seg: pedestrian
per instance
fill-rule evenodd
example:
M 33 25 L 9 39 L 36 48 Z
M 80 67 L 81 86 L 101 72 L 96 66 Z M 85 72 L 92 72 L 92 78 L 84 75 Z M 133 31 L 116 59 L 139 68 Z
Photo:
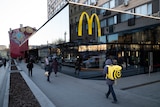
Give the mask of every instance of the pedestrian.
M 49 62 L 48 57 L 45 57 L 45 72 L 47 72 L 47 81 L 50 82 L 50 75 L 52 71 L 52 68 Z
M 108 87 L 108 92 L 106 94 L 106 98 L 108 98 L 111 93 L 113 98 L 112 104 L 113 103 L 117 103 L 117 100 L 116 95 L 113 88 L 113 83 L 114 85 L 115 80 L 112 80 L 108 78 L 106 78 L 106 80 Z M 111 56 L 109 56 L 109 57 L 105 62 L 104 71 L 103 71 L 106 76 L 108 73 L 108 66 L 113 64 Z
M 75 74 L 79 75 L 79 73 L 81 70 L 81 63 L 80 58 L 77 58 L 76 62 L 75 63 Z
M 52 66 L 50 64 L 45 67 L 45 72 L 47 72 L 47 81 L 50 82 L 50 77 L 52 70 Z
M 57 78 L 58 66 L 59 66 L 58 62 L 56 58 L 53 58 L 53 60 L 52 64 L 55 75 Z
M 3 62 L 4 67 L 6 67 L 6 57 L 5 59 L 4 57 Z
M 57 59 L 58 63 L 58 71 L 61 72 L 62 68 L 62 58 L 60 57 Z
M 32 77 L 32 70 L 34 66 L 32 61 L 28 61 L 30 62 L 27 64 L 28 71 L 28 75 Z

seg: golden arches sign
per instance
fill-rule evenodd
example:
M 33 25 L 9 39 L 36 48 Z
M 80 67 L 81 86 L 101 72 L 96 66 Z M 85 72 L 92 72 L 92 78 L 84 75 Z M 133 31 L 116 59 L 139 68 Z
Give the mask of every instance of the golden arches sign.
M 92 35 L 92 27 L 93 19 L 95 16 L 96 20 L 98 29 L 98 36 L 101 36 L 101 28 L 99 18 L 97 15 L 96 13 L 95 15 L 95 13 L 90 16 L 92 17 L 89 17 L 88 13 L 84 12 L 83 12 L 80 17 L 79 21 L 78 30 L 78 36 L 82 36 L 82 27 L 83 17 L 86 16 L 88 24 L 88 34 L 91 35 Z

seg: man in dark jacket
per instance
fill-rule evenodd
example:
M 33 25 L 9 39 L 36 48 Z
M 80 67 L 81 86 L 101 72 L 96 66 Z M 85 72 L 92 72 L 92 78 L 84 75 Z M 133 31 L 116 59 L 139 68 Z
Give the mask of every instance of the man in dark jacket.
M 113 97 L 114 102 L 113 100 L 112 103 L 117 103 L 117 99 L 113 88 L 114 80 L 112 80 L 108 78 L 106 78 L 106 79 L 108 86 L 108 92 L 106 94 L 106 98 L 108 98 L 110 94 L 111 93 Z M 110 58 L 108 58 L 105 63 L 104 72 L 106 76 L 108 73 L 108 66 L 113 64 L 112 61 L 112 59 Z
M 32 61 L 30 61 L 27 65 L 28 71 L 28 75 L 31 76 L 32 76 L 32 70 L 34 66 Z

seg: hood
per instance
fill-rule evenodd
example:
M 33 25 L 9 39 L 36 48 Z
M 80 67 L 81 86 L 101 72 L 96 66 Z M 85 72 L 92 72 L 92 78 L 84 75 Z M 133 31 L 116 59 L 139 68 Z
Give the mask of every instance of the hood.
M 107 59 L 105 62 L 105 65 L 111 65 L 112 63 L 111 59 Z

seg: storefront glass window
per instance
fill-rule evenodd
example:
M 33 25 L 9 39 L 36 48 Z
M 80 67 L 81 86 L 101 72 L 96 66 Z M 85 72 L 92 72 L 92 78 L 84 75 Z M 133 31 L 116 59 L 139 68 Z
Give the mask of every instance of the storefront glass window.
M 114 35 L 109 35 L 108 34 L 107 39 L 109 43 L 114 43 L 118 41 L 118 34 L 112 34 Z
M 160 64 L 160 60 L 158 58 L 160 46 L 160 19 L 157 17 L 147 16 L 147 17 L 139 15 L 140 16 L 133 15 L 135 9 L 135 13 L 146 15 L 152 13 L 152 6 L 150 3 L 149 5 L 145 4 L 134 9 L 128 10 L 128 12 L 133 12 L 132 14 L 123 12 L 110 11 L 105 9 L 96 8 L 85 6 L 87 5 L 81 6 L 81 10 L 78 10 L 79 5 L 75 4 L 69 4 L 69 7 L 65 8 L 43 26 L 37 31 L 32 40 L 32 37 L 30 38 L 29 43 L 34 43 L 30 45 L 36 45 L 47 44 L 47 40 L 49 44 L 56 40 L 60 39 L 64 40 L 66 36 L 66 43 L 62 42 L 59 46 L 61 50 L 63 56 L 70 59 L 68 63 L 71 61 L 75 61 L 77 55 L 81 55 L 82 59 L 82 67 L 88 68 L 103 68 L 105 59 L 110 52 L 117 61 L 119 65 L 123 66 L 123 71 L 128 72 L 132 71 L 138 73 L 141 71 L 144 72 L 148 72 L 148 66 L 152 64 L 154 66 Z M 110 8 L 115 7 L 115 0 L 110 0 Z M 102 11 L 107 13 L 104 14 L 93 14 L 95 10 L 98 13 Z M 109 7 L 109 5 L 105 3 L 104 7 Z M 77 9 L 75 13 L 71 10 Z M 80 18 L 81 14 L 84 17 Z M 64 32 L 67 34 L 64 37 Z M 63 27 L 67 27 L 64 30 Z M 58 19 L 62 19 L 58 21 Z M 37 42 L 34 41 L 37 40 Z

